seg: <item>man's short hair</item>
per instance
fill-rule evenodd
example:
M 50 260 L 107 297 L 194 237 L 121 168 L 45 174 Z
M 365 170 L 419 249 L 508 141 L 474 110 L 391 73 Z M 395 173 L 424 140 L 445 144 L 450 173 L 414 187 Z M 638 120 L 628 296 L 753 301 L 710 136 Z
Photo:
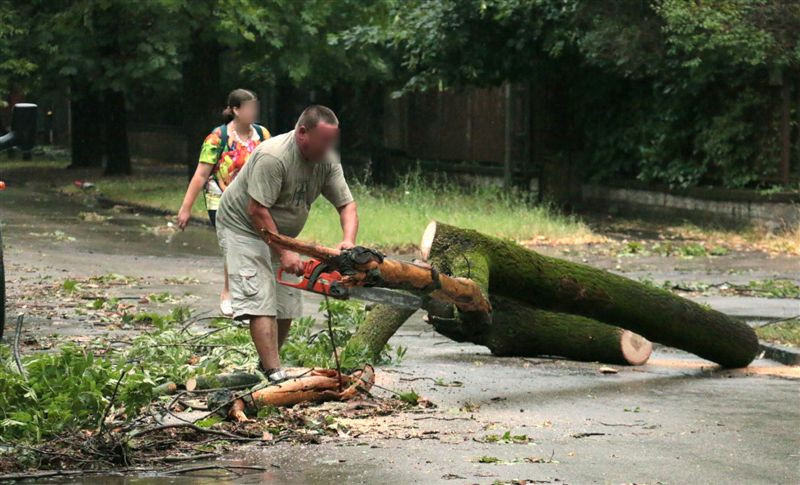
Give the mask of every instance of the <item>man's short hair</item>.
M 321 122 L 333 125 L 338 125 L 339 121 L 334 112 L 330 108 L 320 105 L 311 105 L 302 112 L 296 123 L 296 128 L 302 126 L 309 130 L 313 129 Z

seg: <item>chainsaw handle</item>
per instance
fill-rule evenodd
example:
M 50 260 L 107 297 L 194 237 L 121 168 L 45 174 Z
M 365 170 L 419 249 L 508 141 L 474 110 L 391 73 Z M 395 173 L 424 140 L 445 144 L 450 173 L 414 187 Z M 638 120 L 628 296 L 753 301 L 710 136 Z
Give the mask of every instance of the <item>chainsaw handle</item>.
M 278 269 L 277 280 L 278 283 L 283 285 L 300 289 L 305 289 L 305 285 L 307 281 L 305 278 L 302 279 L 298 282 L 292 282 L 282 279 L 285 272 L 282 267 Z M 304 263 L 304 275 L 305 273 L 305 269 L 309 263 L 308 261 Z M 299 274 L 295 276 L 300 276 Z

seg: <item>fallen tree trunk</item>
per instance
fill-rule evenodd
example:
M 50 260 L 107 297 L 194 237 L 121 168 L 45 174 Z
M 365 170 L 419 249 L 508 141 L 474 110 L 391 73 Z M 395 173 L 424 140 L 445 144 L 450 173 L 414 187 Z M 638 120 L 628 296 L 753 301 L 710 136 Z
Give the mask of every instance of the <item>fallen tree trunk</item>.
M 600 362 L 622 365 L 643 365 L 648 359 L 652 351 L 652 344 L 644 338 L 630 331 L 580 316 L 541 310 L 509 298 L 493 296 L 490 300 L 494 309 L 490 326 L 480 323 L 473 325 L 465 324 L 464 318 L 444 318 L 429 314 L 428 319 L 438 333 L 460 342 L 470 342 L 488 347 L 494 355 L 523 357 L 556 356 L 579 361 Z
M 260 407 L 273 406 L 280 407 L 293 405 L 306 402 L 321 402 L 334 400 L 343 401 L 352 399 L 363 394 L 367 394 L 373 385 L 375 377 L 373 368 L 367 364 L 362 370 L 358 370 L 349 375 L 340 374 L 334 369 L 314 369 L 307 375 L 269 386 L 251 393 L 247 396 L 231 401 L 231 393 L 221 392 L 211 395 L 208 404 L 210 408 L 216 408 L 221 406 L 225 403 L 230 402 L 229 406 L 219 409 L 229 417 L 238 421 L 244 421 L 248 419 L 246 415 L 246 411 L 257 411 Z
M 688 351 L 727 367 L 740 367 L 748 365 L 758 353 L 758 340 L 752 328 L 719 312 L 702 306 L 664 290 L 648 286 L 596 268 L 542 255 L 511 242 L 433 221 L 426 229 L 420 246 L 423 258 L 429 261 L 443 273 L 472 279 L 491 297 L 512 298 L 528 307 L 581 316 L 636 332 L 651 341 Z M 487 324 L 474 312 L 460 310 L 453 316 L 462 327 L 476 333 Z M 510 311 L 530 315 L 530 309 L 512 305 Z M 492 326 L 501 327 L 497 311 Z M 503 339 L 521 338 L 518 330 L 514 334 Z M 442 318 L 434 314 L 433 319 Z
M 189 391 L 228 388 L 240 388 L 251 387 L 263 381 L 263 378 L 258 374 L 242 372 L 235 372 L 230 373 L 206 376 L 198 376 L 188 379 L 185 384 L 185 389 Z
M 485 267 L 487 261 L 479 254 L 458 254 L 457 259 L 468 271 L 450 273 L 453 278 L 426 263 L 410 263 L 391 260 L 371 250 L 359 248 L 347 252 L 308 243 L 268 232 L 266 236 L 270 242 L 294 251 L 323 260 L 350 278 L 350 284 L 399 288 L 424 295 L 425 307 L 436 320 L 439 332 L 458 341 L 467 341 L 487 346 L 497 355 L 546 356 L 556 355 L 577 360 L 639 365 L 646 361 L 652 349 L 651 344 L 637 335 L 606 324 L 568 314 L 554 314 L 524 306 L 518 308 L 506 301 L 503 312 L 490 314 L 491 302 L 483 296 L 488 294 L 488 272 Z M 377 305 L 369 314 L 347 345 L 347 351 L 359 353 L 366 346 L 366 354 L 373 362 L 378 361 L 385 344 L 414 311 L 385 305 Z M 528 338 L 530 343 L 514 345 L 508 340 Z M 462 292 L 457 285 L 447 286 L 448 281 L 457 283 L 468 290 Z M 449 270 L 455 266 L 450 263 L 440 265 Z
M 429 314 L 428 321 L 438 333 L 458 342 L 469 342 L 488 347 L 494 355 L 523 357 L 556 356 L 581 361 L 594 361 L 622 365 L 640 365 L 646 362 L 652 352 L 652 343 L 632 332 L 583 317 L 537 309 L 511 299 L 493 296 L 490 300 L 493 308 L 492 323 L 488 325 L 481 322 L 456 318 L 453 312 L 447 313 L 447 308 L 437 308 L 433 305 L 428 305 Z M 373 362 L 378 360 L 385 345 L 395 332 L 414 314 L 414 310 L 386 305 L 376 305 L 367 315 L 365 321 L 360 325 L 347 345 L 357 348 L 366 347 Z
M 370 358 L 372 362 L 376 362 L 380 359 L 380 355 L 388 341 L 397 331 L 417 310 L 414 309 L 383 304 L 377 304 L 368 311 L 365 319 L 358 327 L 346 345 L 347 349 L 354 352 L 366 349 L 365 354 Z

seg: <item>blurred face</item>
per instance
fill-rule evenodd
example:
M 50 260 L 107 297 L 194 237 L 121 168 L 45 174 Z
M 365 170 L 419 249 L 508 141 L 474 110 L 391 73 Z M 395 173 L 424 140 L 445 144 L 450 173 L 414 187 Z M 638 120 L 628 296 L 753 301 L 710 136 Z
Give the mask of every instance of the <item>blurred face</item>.
M 320 122 L 316 126 L 310 130 L 303 126 L 296 127 L 296 138 L 300 149 L 304 157 L 308 160 L 314 162 L 319 162 L 324 160 L 327 153 L 335 147 L 338 141 L 339 135 L 339 127 L 337 125 Z
M 251 124 L 254 123 L 257 118 L 259 108 L 259 104 L 257 100 L 249 100 L 241 103 L 241 107 L 234 107 L 233 111 L 237 119 L 243 123 Z

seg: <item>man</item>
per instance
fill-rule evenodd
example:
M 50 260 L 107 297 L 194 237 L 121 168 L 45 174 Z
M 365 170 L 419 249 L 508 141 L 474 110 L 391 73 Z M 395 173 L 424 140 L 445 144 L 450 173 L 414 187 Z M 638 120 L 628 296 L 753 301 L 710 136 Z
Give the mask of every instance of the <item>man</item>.
M 266 140 L 257 147 L 234 181 L 223 194 L 217 214 L 217 234 L 227 263 L 234 318 L 240 320 L 250 319 L 250 332 L 260 358 L 260 368 L 270 381 L 278 382 L 287 378 L 280 368 L 279 349 L 287 337 L 292 319 L 302 316 L 301 291 L 278 284 L 276 278 L 279 267 L 292 274 L 302 274 L 302 261 L 297 253 L 265 244 L 264 231 L 270 231 L 293 237 L 301 232 L 313 202 L 321 194 L 337 208 L 343 233 L 342 242 L 337 246 L 342 249 L 354 247 L 358 226 L 357 208 L 343 174 L 338 155 L 333 151 L 339 136 L 338 118 L 329 108 L 317 105 L 306 108 L 300 116 L 293 131 Z

